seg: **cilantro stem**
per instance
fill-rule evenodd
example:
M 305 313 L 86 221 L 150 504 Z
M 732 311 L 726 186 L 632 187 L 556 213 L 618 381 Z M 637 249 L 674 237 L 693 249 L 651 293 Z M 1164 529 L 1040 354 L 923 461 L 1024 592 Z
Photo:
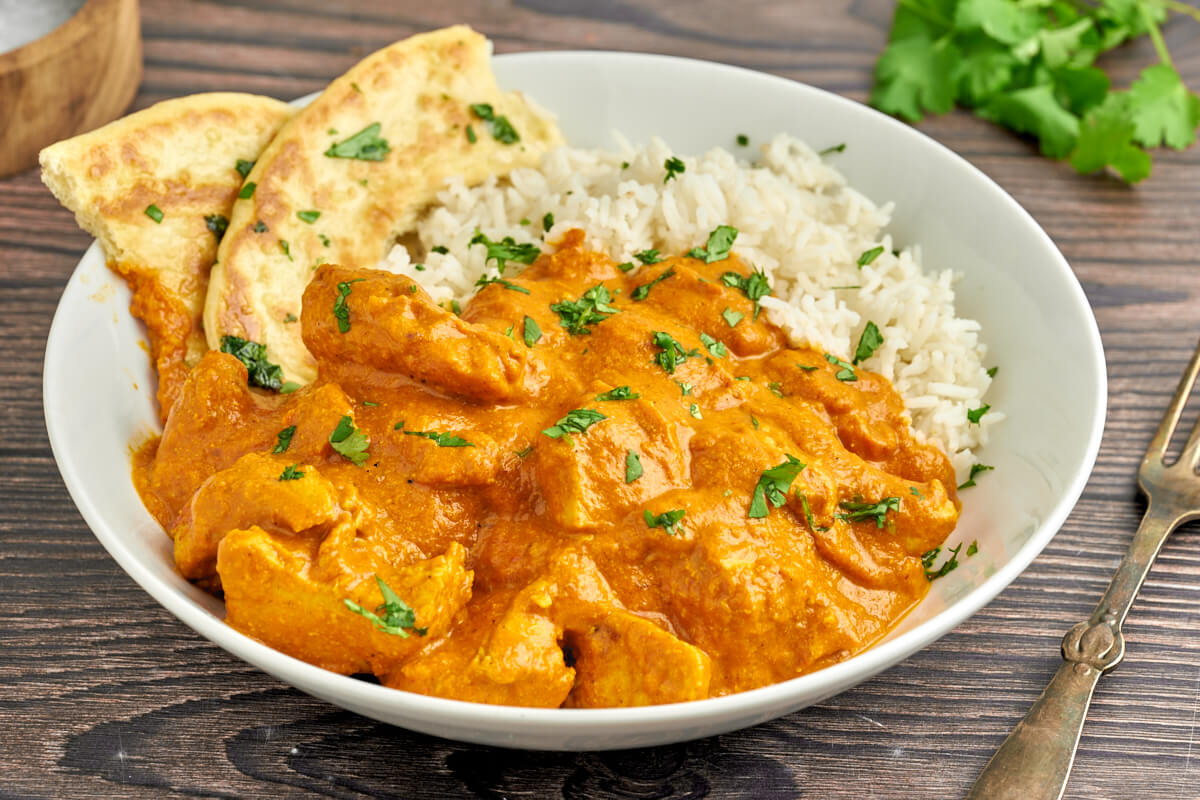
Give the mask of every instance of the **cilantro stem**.
M 1138 5 L 1139 12 L 1148 29 L 1148 33 L 1161 62 L 1174 69 L 1174 66 L 1161 32 L 1150 13 L 1148 7 L 1144 2 Z
M 943 18 L 935 12 L 912 0 L 899 0 L 897 5 L 904 8 L 927 21 L 945 28 L 951 28 L 953 23 Z
M 1168 10 L 1184 14 L 1190 16 L 1200 22 L 1200 10 L 1177 0 L 1158 0 L 1159 3 Z

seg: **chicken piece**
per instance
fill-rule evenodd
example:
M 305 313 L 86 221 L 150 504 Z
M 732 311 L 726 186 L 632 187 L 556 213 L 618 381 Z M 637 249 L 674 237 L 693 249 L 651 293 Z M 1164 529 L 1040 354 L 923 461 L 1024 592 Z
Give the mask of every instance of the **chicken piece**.
M 372 559 L 370 550 L 363 551 L 360 574 L 342 572 L 329 581 L 314 564 L 318 557 L 312 539 L 274 534 L 256 526 L 229 532 L 219 544 L 217 567 L 224 589 L 228 623 L 235 628 L 287 654 L 338 673 L 374 672 L 383 676 L 429 641 L 446 634 L 455 616 L 470 599 L 472 574 L 465 567 L 465 549 L 454 543 L 442 555 L 402 567 Z M 384 600 L 376 575 L 415 612 L 413 626 L 402 635 L 385 632 L 347 606 L 346 599 L 383 618 L 387 612 L 378 608 Z M 337 535 L 353 537 L 353 529 L 344 521 Z
M 682 641 L 653 622 L 621 609 L 614 609 L 583 630 L 566 630 L 565 641 L 576 672 L 575 684 L 564 705 L 574 707 L 619 707 L 681 702 L 708 697 L 712 661 L 705 652 Z
M 686 444 L 690 434 L 683 405 L 661 407 L 646 399 L 615 401 L 595 401 L 594 396 L 609 387 L 598 385 L 593 392 L 577 401 L 573 408 L 586 408 L 600 412 L 605 418 L 587 428 L 584 434 L 570 434 L 537 446 L 535 458 L 536 480 L 546 501 L 549 514 L 558 525 L 575 530 L 596 528 L 609 522 L 615 514 L 688 482 L 688 459 Z M 642 475 L 632 482 L 625 480 L 631 464 L 641 465 Z
M 350 512 L 341 505 L 337 488 L 309 465 L 297 465 L 291 474 L 303 475 L 298 479 L 283 479 L 284 472 L 295 463 L 291 457 L 251 453 L 242 457 L 231 467 L 215 474 L 200 487 L 172 533 L 175 543 L 175 559 L 180 572 L 191 581 L 212 577 L 216 572 L 218 544 L 229 531 L 254 526 L 269 530 L 322 537 L 337 520 L 349 517 Z
M 512 400 L 520 393 L 525 367 L 524 348 L 505 336 L 468 322 L 434 304 L 423 290 L 408 278 L 374 270 L 351 270 L 323 264 L 304 291 L 302 318 L 304 344 L 318 361 L 321 375 L 352 383 L 356 365 L 368 374 L 384 371 L 479 402 L 496 403 Z

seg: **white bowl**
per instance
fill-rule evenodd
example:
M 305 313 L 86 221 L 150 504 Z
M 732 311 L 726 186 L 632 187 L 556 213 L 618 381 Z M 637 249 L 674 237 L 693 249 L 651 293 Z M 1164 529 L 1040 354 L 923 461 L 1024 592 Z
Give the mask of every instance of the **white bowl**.
M 1100 337 L 1086 298 L 1064 258 L 1034 220 L 1003 190 L 963 159 L 915 130 L 857 103 L 786 79 L 707 62 L 640 54 L 588 52 L 557 52 L 500 56 L 494 63 L 501 85 L 522 90 L 558 115 L 567 139 L 577 146 L 611 146 L 614 129 L 639 142 L 660 135 L 681 153 L 698 153 L 714 145 L 729 146 L 740 132 L 758 143 L 783 130 L 821 147 L 846 142 L 835 162 L 854 186 L 877 202 L 896 201 L 891 231 L 900 243 L 920 242 L 927 266 L 960 270 L 959 314 L 979 320 L 999 375 L 987 400 L 1009 416 L 980 455 L 995 468 L 963 495 L 964 507 L 957 538 L 979 541 L 979 553 L 934 585 L 928 597 L 879 645 L 843 663 L 779 684 L 731 696 L 680 704 L 627 709 L 553 710 L 480 705 L 407 693 L 324 671 L 266 647 L 224 625 L 222 603 L 185 581 L 174 569 L 170 541 L 144 509 L 130 481 L 130 445 L 157 430 L 151 368 L 139 342 L 145 334 L 128 313 L 129 293 L 107 269 L 97 243 L 84 254 L 63 295 L 47 343 L 43 400 L 51 445 L 68 490 L 95 535 L 130 576 L 179 619 L 215 644 L 301 690 L 363 715 L 415 730 L 458 740 L 511 747 L 565 750 L 627 748 L 687 740 L 753 725 L 821 701 L 880 672 L 945 634 L 996 596 L 1041 552 L 1063 522 L 1081 493 L 1097 454 L 1105 415 L 1106 375 Z

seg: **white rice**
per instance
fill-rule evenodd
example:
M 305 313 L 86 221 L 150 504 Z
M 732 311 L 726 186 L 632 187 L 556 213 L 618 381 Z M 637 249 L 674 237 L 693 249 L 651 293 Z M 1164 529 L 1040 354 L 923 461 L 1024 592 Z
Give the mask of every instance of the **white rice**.
M 986 443 L 990 427 L 1003 421 L 1005 415 L 993 408 L 976 424 L 969 423 L 966 411 L 980 407 L 991 381 L 985 366 L 986 349 L 975 321 L 955 316 L 953 271 L 922 271 L 919 247 L 907 246 L 896 254 L 886 228 L 893 205 L 878 206 L 846 185 L 844 177 L 801 141 L 781 133 L 763 147 L 755 166 L 718 147 L 698 157 L 681 156 L 687 170 L 664 185 L 664 161 L 675 154 L 659 139 L 637 149 L 622 141 L 618 152 L 561 148 L 546 154 L 539 169 L 518 169 L 506 178 L 471 188 L 452 178 L 415 231 L 425 251 L 423 271 L 416 271 L 404 246 L 396 245 L 379 266 L 414 278 L 439 302 L 468 299 L 480 274 L 496 272 L 485 265 L 485 247 L 467 244 L 477 229 L 496 241 L 504 236 L 541 245 L 578 226 L 587 232 L 589 245 L 621 262 L 634 261 L 633 253 L 652 248 L 673 255 L 703 244 L 717 224 L 733 225 L 739 232 L 733 248 L 739 256 L 769 275 L 773 295 L 761 301 L 768 319 L 786 331 L 794 345 L 810 345 L 849 361 L 868 320 L 876 323 L 885 341 L 862 365 L 890 379 L 905 401 L 915 432 L 945 449 L 961 478 L 975 460 L 972 450 Z M 879 245 L 884 250 L 870 265 L 858 268 L 859 255 Z M 542 219 L 552 213 L 554 225 L 543 237 Z M 448 248 L 445 254 L 431 252 L 434 246 Z

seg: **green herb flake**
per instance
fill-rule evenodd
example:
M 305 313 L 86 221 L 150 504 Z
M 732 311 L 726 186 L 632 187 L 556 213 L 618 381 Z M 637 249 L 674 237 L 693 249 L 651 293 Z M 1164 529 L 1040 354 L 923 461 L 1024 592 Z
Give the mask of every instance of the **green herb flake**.
M 218 214 L 213 214 L 204 216 L 207 229 L 215 235 L 218 241 L 222 239 L 228 227 L 229 221 L 224 215 Z
M 813 365 L 796 364 L 797 368 L 806 373 L 817 371 L 818 367 Z
M 290 394 L 302 388 L 300 383 L 290 381 L 285 381 L 279 390 L 281 394 Z
M 737 134 L 736 139 L 737 145 L 743 147 L 748 146 L 749 142 L 749 137 L 745 134 Z
M 389 143 L 379 135 L 381 131 L 381 123 L 373 122 L 357 133 L 343 141 L 332 145 L 324 152 L 325 156 L 333 158 L 350 159 L 377 162 L 382 162 L 390 151 Z
M 668 535 L 676 535 L 679 531 L 678 525 L 686 513 L 686 509 L 674 509 L 655 515 L 650 510 L 643 510 L 643 518 L 647 526 L 651 528 L 663 528 Z
M 300 479 L 306 474 L 297 468 L 299 465 L 298 463 L 287 466 L 277 479 L 281 482 L 285 481 L 298 480 Z
M 752 426 L 755 430 L 760 430 L 760 424 L 755 416 L 751 415 L 750 419 Z
M 985 370 L 989 378 L 995 378 L 998 371 L 998 366 L 994 366 Z
M 238 199 L 248 199 L 254 196 L 257 184 L 254 182 L 246 182 L 241 188 L 238 194 Z
M 286 240 L 280 239 L 278 243 L 281 250 L 285 255 L 289 261 L 295 261 L 290 253 L 290 248 L 289 244 Z
M 874 520 L 878 528 L 883 528 L 885 524 L 887 511 L 900 511 L 900 497 L 884 497 L 877 503 L 867 503 L 856 500 L 839 502 L 839 506 L 847 513 L 835 514 L 836 518 L 846 521 L 853 522 L 868 520 Z
M 617 268 L 624 272 L 628 272 L 634 269 L 637 266 L 632 262 L 624 262 L 617 264 Z
M 367 401 L 363 400 L 361 404 L 365 407 L 377 407 L 379 404 L 373 401 Z
M 963 545 L 961 541 L 957 546 L 946 551 L 951 555 L 936 571 L 931 569 L 942 548 L 936 547 L 924 553 L 921 558 L 923 568 L 926 579 L 931 582 L 948 574 L 959 566 L 958 555 Z
M 320 217 L 322 212 L 315 210 L 303 210 L 301 211 L 297 211 L 297 217 L 302 221 L 308 224 L 314 224 Z
M 504 144 L 512 144 L 520 140 L 519 135 L 505 116 L 495 114 L 493 107 L 489 104 L 471 104 L 470 109 L 477 117 L 490 125 L 493 138 Z
M 703 345 L 713 357 L 719 358 L 726 357 L 728 353 L 726 346 L 722 342 L 707 334 L 708 333 L 700 332 L 699 337 Z
M 347 333 L 351 327 L 347 300 L 352 291 L 352 284 L 366 279 L 361 278 L 337 283 L 337 289 L 338 295 L 333 305 L 332 312 L 337 321 L 338 330 L 342 333 Z
M 523 340 L 527 347 L 532 348 L 542 337 L 543 333 L 535 320 L 529 316 L 525 316 L 523 323 Z
M 607 288 L 599 284 L 588 289 L 577 301 L 562 301 L 553 304 L 549 307 L 559 316 L 561 326 L 571 335 L 584 335 L 592 333 L 590 327 L 621 311 L 610 305 L 612 298 Z
M 973 540 L 968 547 L 966 553 L 967 557 L 973 557 L 978 551 L 978 547 L 977 540 Z
M 519 451 L 515 451 L 515 454 L 518 458 L 523 459 L 525 458 L 533 452 L 534 448 L 531 444 Z
M 830 529 L 826 527 L 816 525 L 814 516 L 808 499 L 805 493 L 797 491 L 796 495 L 800 498 L 806 522 L 813 532 L 824 532 Z
M 839 144 L 824 148 L 818 152 L 819 157 L 836 153 L 840 153 L 845 151 L 846 147 L 846 143 L 839 143 Z
M 676 367 L 690 357 L 699 355 L 699 350 L 686 351 L 681 344 L 667 333 L 655 330 L 652 334 L 652 343 L 661 350 L 654 356 L 654 360 L 669 374 L 674 374 Z
M 554 224 L 554 217 L 553 213 L 547 212 L 542 219 L 543 232 L 548 233 L 552 228 Z
M 721 314 L 722 317 L 730 328 L 736 327 L 736 326 L 745 316 L 742 312 L 734 311 L 727 307 L 726 307 Z
M 446 432 L 422 431 L 415 431 L 403 430 L 404 435 L 414 436 L 424 438 L 434 442 L 438 447 L 449 447 L 453 448 L 464 447 L 475 447 L 476 445 L 468 441 L 457 435 Z
M 377 606 L 374 613 L 365 609 L 347 598 L 342 599 L 349 610 L 367 619 L 378 631 L 403 638 L 409 638 L 410 631 L 424 637 L 429 629 L 416 627 L 416 618 L 415 611 L 388 587 L 381 577 L 374 575 L 384 602 Z
M 553 439 L 567 438 L 569 442 L 571 434 L 583 434 L 593 425 L 608 418 L 599 412 L 591 409 L 582 408 L 569 410 L 566 415 L 560 419 L 552 426 L 542 431 L 543 434 Z
M 727 225 L 719 225 L 709 235 L 705 247 L 691 249 L 686 256 L 703 260 L 707 263 L 714 263 L 728 258 L 732 246 L 738 235 L 738 230 L 734 227 Z
M 666 172 L 663 182 L 665 184 L 678 175 L 684 173 L 686 169 L 684 162 L 680 159 L 676 157 L 668 157 L 664 162 L 663 166 Z
M 318 237 L 322 243 L 324 247 L 329 247 L 331 243 L 330 239 L 326 235 L 322 234 L 318 234 Z
M 151 204 L 146 208 L 144 213 L 157 224 L 161 223 L 164 217 L 164 215 L 160 208 L 156 204 Z
M 671 278 L 676 274 L 673 268 L 669 268 L 652 280 L 633 289 L 630 295 L 631 299 L 635 301 L 644 301 L 648 296 L 650 291 L 655 285 Z
M 258 219 L 252 228 L 252 231 L 256 233 L 264 233 L 269 231 L 268 227 L 263 220 Z
M 465 129 L 466 137 L 470 144 L 475 144 L 477 141 L 477 135 L 476 135 L 472 125 L 468 124 Z
M 625 461 L 625 484 L 631 484 L 643 475 L 643 468 L 641 463 L 639 454 L 632 450 L 627 450 Z
M 922 493 L 915 487 L 910 487 L 910 494 L 918 498 L 923 498 Z
M 448 248 L 444 246 L 438 245 L 431 248 L 431 252 L 444 255 L 449 253 Z
M 696 403 L 692 403 L 689 407 L 689 412 L 691 416 L 697 419 L 703 419 L 700 407 Z
M 990 410 L 990 404 L 986 404 L 978 408 L 968 410 L 966 415 L 969 423 L 978 424 L 984 415 Z
M 679 381 L 675 381 L 680 388 L 681 392 L 681 396 L 687 396 L 692 393 L 693 387 L 691 383 Z
M 634 254 L 634 257 L 640 261 L 644 265 L 649 265 L 661 262 L 663 260 L 657 249 L 647 249 Z
M 768 385 L 768 389 L 775 395 L 780 398 L 785 397 L 782 387 L 780 383 L 776 382 L 769 382 Z
M 880 245 L 865 251 L 861 254 L 857 260 L 857 265 L 860 270 L 864 267 L 874 262 L 884 251 L 884 247 Z
M 836 379 L 845 382 L 853 382 L 857 380 L 857 375 L 852 365 L 826 352 L 824 356 L 828 362 L 840 368 L 835 375 Z
M 528 295 L 530 294 L 530 290 L 524 287 L 515 284 L 503 278 L 491 276 L 481 275 L 476 281 L 475 286 L 481 289 L 493 284 L 499 285 L 506 289 Z
M 294 313 L 288 312 L 283 319 L 283 323 L 294 323 L 298 321 L 298 318 Z
M 281 430 L 277 435 L 277 442 L 271 452 L 273 454 L 280 454 L 286 452 L 289 448 L 293 437 L 297 429 L 297 425 L 291 425 Z
M 511 236 L 507 236 L 498 242 L 494 242 L 481 232 L 477 232 L 470 241 L 470 245 L 482 244 L 486 250 L 485 262 L 490 261 L 495 261 L 499 272 L 502 276 L 509 261 L 529 265 L 542 253 L 537 246 L 531 243 L 524 243 L 518 244 Z
M 754 490 L 748 513 L 749 518 L 758 519 L 767 517 L 771 506 L 778 508 L 784 505 L 791 485 L 799 473 L 806 465 L 791 455 L 785 453 L 785 462 L 762 472 Z
M 220 350 L 237 358 L 247 368 L 249 385 L 279 391 L 283 385 L 281 368 L 267 359 L 266 347 L 261 344 L 232 335 L 224 335 L 221 340 Z
M 958 490 L 977 486 L 975 479 L 977 475 L 983 472 L 993 470 L 993 466 L 976 463 L 971 466 L 968 478 L 968 480 L 958 486 Z
M 868 321 L 861 336 L 856 349 L 853 361 L 855 365 L 868 358 L 882 345 L 884 341 L 883 337 L 875 323 L 872 321 Z
M 634 400 L 640 398 L 640 394 L 633 392 L 628 385 L 622 385 L 600 394 L 594 398 L 598 401 L 625 401 Z
M 327 439 L 335 451 L 352 462 L 357 466 L 362 466 L 369 456 L 368 449 L 370 443 L 368 437 L 356 427 L 351 416 L 346 415 L 341 417 L 339 422 Z
M 237 159 L 236 161 L 235 168 L 242 178 L 244 180 L 248 175 L 255 165 L 256 162 L 242 159 Z

